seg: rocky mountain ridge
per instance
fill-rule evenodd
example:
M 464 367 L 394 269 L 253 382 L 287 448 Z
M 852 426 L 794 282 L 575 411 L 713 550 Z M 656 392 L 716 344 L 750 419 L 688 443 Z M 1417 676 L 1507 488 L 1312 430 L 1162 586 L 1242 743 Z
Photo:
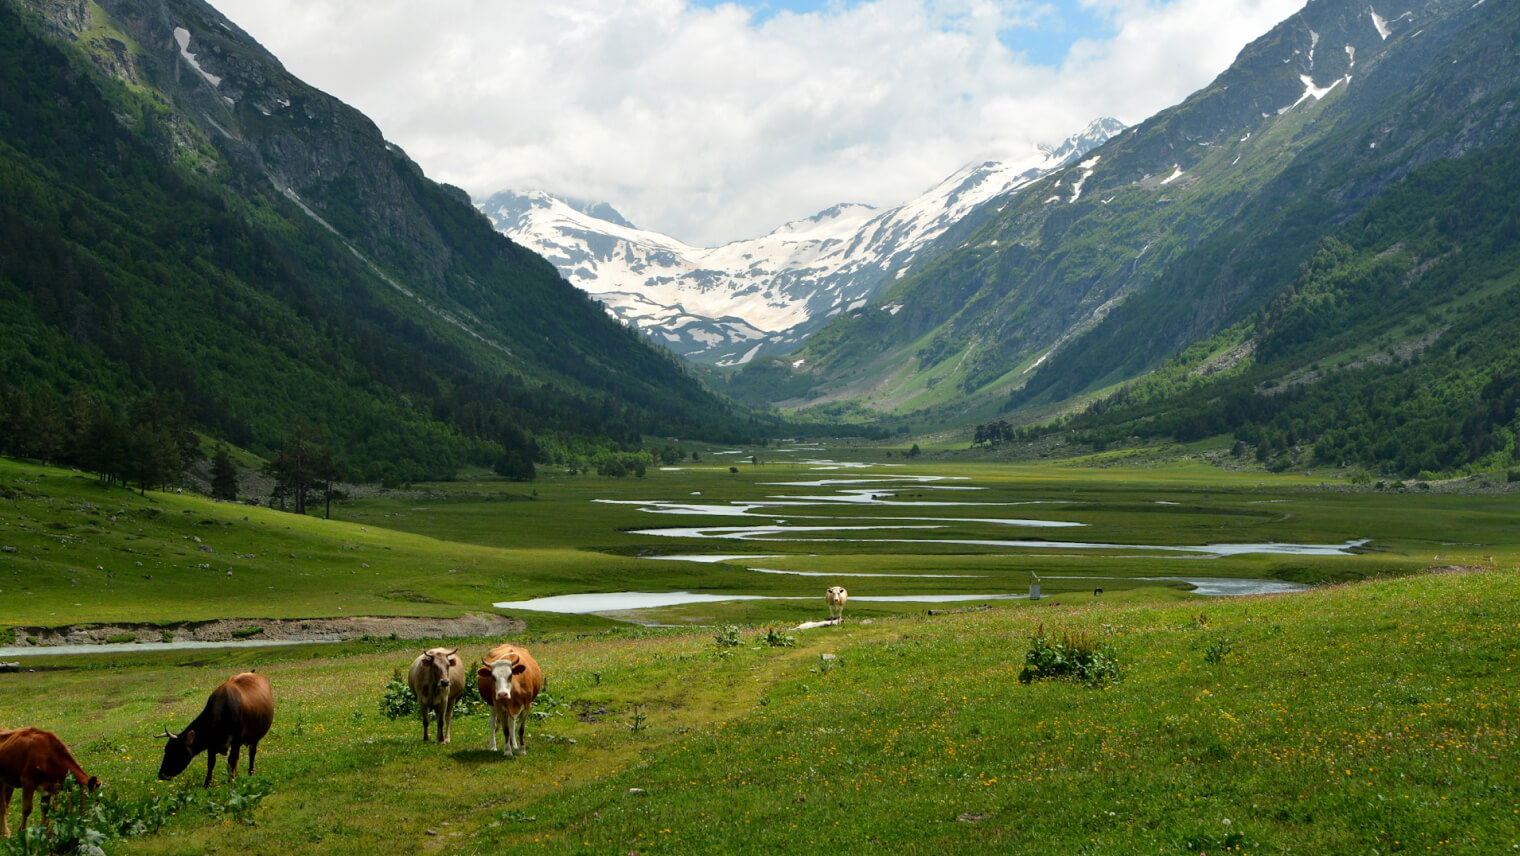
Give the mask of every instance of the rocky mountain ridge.
M 477 203 L 502 233 L 548 258 L 568 280 L 601 301 L 616 317 L 690 360 L 725 366 L 744 365 L 759 356 L 790 351 L 830 318 L 864 307 L 887 283 L 908 273 L 931 243 L 987 200 L 1014 192 L 1054 170 L 1061 169 L 1124 129 L 1115 119 L 1100 119 L 1056 147 L 1044 147 L 1020 163 L 989 161 L 970 164 L 908 203 L 883 211 L 848 202 L 782 226 L 767 235 L 714 248 L 695 247 L 665 235 L 634 228 L 607 206 L 593 212 L 540 191 L 498 193 Z

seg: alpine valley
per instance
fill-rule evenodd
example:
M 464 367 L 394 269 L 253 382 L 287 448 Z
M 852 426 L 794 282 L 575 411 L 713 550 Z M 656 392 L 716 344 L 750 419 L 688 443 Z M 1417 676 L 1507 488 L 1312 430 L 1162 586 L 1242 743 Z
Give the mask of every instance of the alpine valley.
M 755 439 L 785 433 L 936 431 L 948 446 L 1057 436 L 1084 450 L 1137 442 L 1206 440 L 1275 468 L 1330 464 L 1405 476 L 1509 469 L 1520 452 L 1520 7 L 1490 0 L 1315 0 L 1248 46 L 1209 86 L 1130 129 L 1108 118 L 1022 163 L 974 163 L 914 200 L 886 211 L 844 203 L 755 239 L 705 249 L 637 228 L 611 208 L 525 191 L 479 199 L 432 181 L 366 117 L 294 77 L 232 21 L 199 0 L 5 0 L 0 3 L 0 355 L 5 453 L 92 466 L 130 446 L 145 483 L 193 430 L 267 459 L 293 432 L 323 439 L 352 479 L 402 480 L 445 475 L 470 462 L 529 478 L 535 462 L 581 467 L 593 456 L 632 451 L 651 436 Z

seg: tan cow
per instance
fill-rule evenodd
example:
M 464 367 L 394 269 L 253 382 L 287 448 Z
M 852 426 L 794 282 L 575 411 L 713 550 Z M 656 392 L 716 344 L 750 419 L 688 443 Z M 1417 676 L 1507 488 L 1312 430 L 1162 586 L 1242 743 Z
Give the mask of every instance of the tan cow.
M 831 586 L 826 591 L 826 602 L 829 608 L 831 619 L 842 621 L 843 610 L 848 598 L 848 591 L 843 586 Z
M 496 734 L 499 721 L 507 744 L 502 750 L 504 755 L 526 754 L 525 737 L 526 723 L 532 703 L 544 687 L 543 673 L 534 658 L 523 648 L 508 643 L 493 648 L 483 659 L 482 665 L 477 671 L 477 685 L 483 701 L 491 707 L 491 750 L 497 750 Z
M 452 718 L 455 705 L 465 692 L 466 678 L 462 660 L 457 655 L 457 649 L 437 647 L 426 650 L 413 661 L 408 674 L 408 684 L 418 700 L 422 721 L 424 743 L 429 741 L 429 713 L 436 716 L 438 741 L 443 744 L 450 743 Z
M 71 774 L 81 787 L 81 807 L 85 795 L 98 789 L 101 784 L 98 778 L 87 775 L 74 758 L 65 744 L 52 732 L 30 727 L 0 731 L 0 833 L 9 838 L 8 811 L 13 791 L 19 787 L 23 793 L 20 829 L 24 832 L 33 806 L 34 792 L 40 789 L 43 793 L 42 815 L 45 821 L 53 796 Z

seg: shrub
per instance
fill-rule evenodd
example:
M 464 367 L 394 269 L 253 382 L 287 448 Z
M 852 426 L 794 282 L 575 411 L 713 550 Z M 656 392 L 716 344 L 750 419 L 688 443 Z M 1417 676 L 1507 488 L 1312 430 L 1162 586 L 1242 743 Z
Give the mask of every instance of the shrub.
M 1119 680 L 1121 672 L 1116 655 L 1110 647 L 1096 645 L 1086 632 L 1061 631 L 1059 638 L 1047 634 L 1042 624 L 1030 640 L 1030 646 L 1025 655 L 1025 667 L 1019 675 L 1019 682 L 1027 684 L 1037 679 L 1056 678 L 1071 680 L 1093 688 Z
M 1233 649 L 1233 640 L 1228 637 L 1220 637 L 1207 646 L 1204 653 L 1204 658 L 1207 663 L 1214 665 L 1220 664 Z
M 738 647 L 741 643 L 740 628 L 736 625 L 723 625 L 718 627 L 713 636 L 715 644 L 720 648 L 729 647 Z
M 417 713 L 419 707 L 417 698 L 407 683 L 398 677 L 393 676 L 386 686 L 379 707 L 380 711 L 389 719 L 394 720 Z
M 784 634 L 768 627 L 765 639 L 767 645 L 771 647 L 796 647 L 796 640 L 794 636 Z

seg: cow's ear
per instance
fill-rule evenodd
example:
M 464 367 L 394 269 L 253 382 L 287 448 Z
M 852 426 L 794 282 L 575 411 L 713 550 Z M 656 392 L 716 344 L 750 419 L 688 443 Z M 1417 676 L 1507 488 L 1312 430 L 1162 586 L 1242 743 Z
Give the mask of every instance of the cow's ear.
M 180 735 L 184 742 L 187 748 L 194 746 L 195 736 L 195 731 L 191 729 L 185 731 Z
M 487 667 L 483 666 L 478 668 L 476 672 L 477 676 L 481 678 L 492 678 L 494 675 L 493 671 Z
M 526 669 L 526 665 L 520 662 L 513 665 L 512 669 L 512 673 L 515 675 L 522 674 Z

